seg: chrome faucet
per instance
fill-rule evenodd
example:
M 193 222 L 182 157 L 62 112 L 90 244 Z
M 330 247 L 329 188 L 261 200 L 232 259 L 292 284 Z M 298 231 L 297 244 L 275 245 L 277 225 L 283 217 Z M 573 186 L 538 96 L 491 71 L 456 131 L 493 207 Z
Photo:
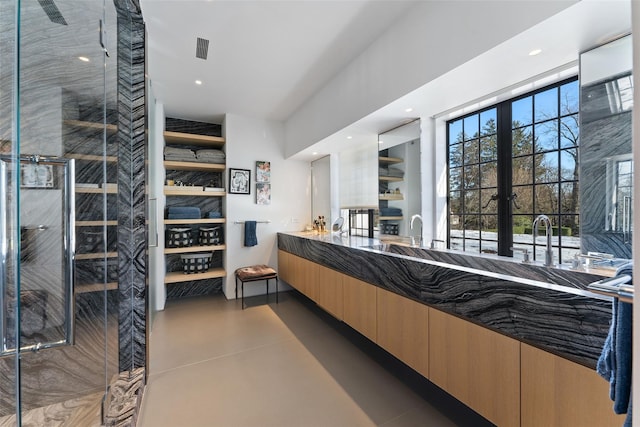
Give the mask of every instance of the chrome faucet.
M 545 259 L 544 266 L 553 266 L 552 238 L 552 227 L 551 222 L 548 216 L 544 215 L 540 215 L 536 217 L 533 223 L 533 239 L 534 244 L 538 235 L 538 227 L 541 221 L 545 224 L 546 230 L 546 242 Z
M 418 219 L 420 220 L 420 232 L 418 242 L 419 242 L 418 246 L 422 246 L 422 235 L 423 221 L 422 217 L 418 214 L 416 214 L 411 217 L 410 225 L 410 229 L 413 230 L 415 220 Z M 411 235 L 411 245 L 415 247 L 415 236 Z
M 430 247 L 431 249 L 435 249 L 436 248 L 436 244 L 437 242 L 442 243 L 447 243 L 443 240 L 437 239 L 432 239 L 431 242 Z

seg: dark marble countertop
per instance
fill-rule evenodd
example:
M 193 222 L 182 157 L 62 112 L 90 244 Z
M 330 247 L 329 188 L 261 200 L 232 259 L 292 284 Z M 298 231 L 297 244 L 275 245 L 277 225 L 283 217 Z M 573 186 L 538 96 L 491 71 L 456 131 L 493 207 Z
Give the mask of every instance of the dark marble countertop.
M 448 250 L 438 250 L 383 243 L 379 240 L 355 236 L 341 236 L 332 233 L 291 232 L 278 234 L 278 248 L 380 287 L 421 302 L 590 367 L 594 368 L 607 334 L 611 318 L 611 298 L 588 291 L 586 285 L 605 277 L 592 271 L 574 271 L 564 266 L 546 267 L 538 263 L 525 264 L 508 258 L 491 255 L 474 255 Z

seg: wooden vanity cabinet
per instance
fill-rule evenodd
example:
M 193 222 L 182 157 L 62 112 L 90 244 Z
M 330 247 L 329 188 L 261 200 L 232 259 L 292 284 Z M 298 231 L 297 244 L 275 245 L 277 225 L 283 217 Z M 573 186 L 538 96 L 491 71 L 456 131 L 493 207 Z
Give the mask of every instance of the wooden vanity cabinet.
M 343 278 L 344 274 L 292 254 L 282 250 L 278 250 L 278 258 L 279 278 L 295 288 L 320 306 L 339 320 L 343 320 Z
M 377 343 L 377 327 L 376 304 L 377 295 L 375 286 L 347 275 L 343 275 L 343 294 L 344 308 L 343 321 L 372 341 Z
M 618 426 L 623 424 L 625 416 L 613 413 L 607 382 L 593 370 L 488 329 L 297 256 L 280 250 L 278 263 L 280 278 L 310 298 L 332 315 L 343 321 L 497 426 L 516 427 Z
M 329 268 L 323 266 L 319 266 L 319 271 L 317 287 L 317 304 L 329 313 L 339 320 L 343 320 L 344 297 L 343 296 L 343 278 L 344 274 Z
M 306 259 L 289 253 L 285 251 L 279 250 L 278 255 L 278 261 L 279 277 L 305 295 L 315 301 L 317 290 L 317 280 L 319 265 Z
M 434 383 L 490 421 L 498 426 L 520 426 L 520 342 L 516 340 L 435 309 L 429 308 L 429 379 Z
M 425 305 L 377 287 L 377 344 L 399 359 L 422 375 L 428 378 L 429 360 L 429 308 Z
M 585 427 L 620 426 L 624 424 L 625 415 L 617 415 L 612 411 L 613 403 L 609 398 L 609 383 L 591 369 L 529 345 L 522 343 L 522 397 L 522 427 L 535 427 L 539 426 L 554 427 L 578 426 Z
M 290 266 L 290 259 L 293 255 L 287 252 L 282 250 L 278 250 L 278 271 L 279 279 L 284 281 L 289 284 L 293 286 L 293 278 L 292 269 Z

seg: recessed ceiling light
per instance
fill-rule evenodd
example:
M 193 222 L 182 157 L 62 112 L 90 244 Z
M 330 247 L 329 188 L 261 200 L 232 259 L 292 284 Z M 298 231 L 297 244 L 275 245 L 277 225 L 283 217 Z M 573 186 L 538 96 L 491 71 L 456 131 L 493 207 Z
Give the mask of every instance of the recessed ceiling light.
M 313 152 L 312 155 L 316 155 L 319 153 L 317 152 Z
M 87 57 L 83 56 L 79 56 L 78 59 L 84 62 L 90 62 L 90 59 Z
M 538 48 L 536 49 L 535 49 L 529 52 L 529 56 L 535 56 L 541 53 L 542 51 L 543 50 Z
M 410 108 L 406 108 L 405 111 L 406 112 L 408 113 L 413 111 L 413 108 L 409 107 Z
M 347 139 L 352 139 L 352 136 L 347 136 Z
M 200 80 L 195 80 L 195 84 L 198 85 L 202 85 L 202 81 Z

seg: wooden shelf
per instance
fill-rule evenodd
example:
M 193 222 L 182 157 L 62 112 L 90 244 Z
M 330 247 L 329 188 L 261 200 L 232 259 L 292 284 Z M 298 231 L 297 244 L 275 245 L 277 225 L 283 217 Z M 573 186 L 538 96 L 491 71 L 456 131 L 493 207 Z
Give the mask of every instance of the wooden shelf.
M 397 220 L 402 220 L 403 218 L 403 216 L 380 216 L 379 219 L 380 221 Z
M 379 196 L 379 200 L 395 201 L 400 200 L 404 200 L 403 195 L 401 194 L 380 194 Z
M 102 225 L 111 226 L 117 226 L 117 220 L 110 220 L 106 221 L 98 220 L 96 221 L 76 221 L 76 223 L 75 223 L 77 227 L 85 227 L 104 226 Z
M 76 120 L 63 120 L 63 124 L 79 128 L 94 130 L 101 130 L 105 128 L 105 126 L 103 123 L 82 121 Z M 108 133 L 117 133 L 117 125 L 111 124 L 106 124 L 106 129 Z
M 211 136 L 169 131 L 164 131 L 165 144 L 190 145 L 196 145 L 216 148 L 220 148 L 224 146 L 225 142 L 225 138 Z
M 404 159 L 400 158 L 392 157 L 386 157 L 382 156 L 380 157 L 379 158 L 379 163 L 384 164 L 393 164 L 402 163 Z
M 75 257 L 76 260 L 81 260 L 100 259 L 104 258 L 106 253 L 84 253 L 82 254 L 76 254 Z M 117 252 L 108 252 L 106 255 L 107 258 L 115 258 L 119 255 L 118 254 Z
M 200 252 L 215 251 L 225 250 L 227 245 L 218 245 L 196 246 L 185 247 L 171 248 L 165 248 L 164 253 L 167 254 L 179 254 Z
M 200 219 L 165 219 L 164 222 L 165 225 L 184 224 L 220 224 L 226 222 L 226 218 L 204 218 Z
M 225 191 L 204 191 L 202 187 L 175 186 L 164 186 L 164 194 L 167 196 L 189 196 L 218 197 L 227 195 Z
M 111 194 L 117 194 L 117 186 L 110 186 L 106 188 L 99 187 L 101 188 L 85 187 L 76 187 L 75 191 L 76 193 L 87 194 L 100 194 L 104 193 Z
M 103 162 L 101 161 L 112 162 L 117 162 L 117 156 L 106 156 L 86 154 L 72 153 L 67 153 L 64 157 L 79 160 L 90 161 Z
M 170 170 L 193 171 L 200 171 L 221 172 L 226 169 L 226 164 L 208 163 L 195 162 L 173 161 L 169 161 L 165 160 L 164 165 L 165 169 Z
M 226 277 L 226 271 L 222 268 L 212 268 L 203 273 L 185 274 L 181 271 L 177 272 L 172 272 L 166 273 L 164 283 L 169 284 L 189 281 L 202 280 L 217 278 L 222 278 Z
M 95 292 L 100 292 L 105 290 L 114 290 L 118 288 L 118 282 L 110 282 L 108 283 L 98 283 L 92 284 L 76 285 L 74 289 L 74 293 L 77 294 Z
M 379 176 L 379 180 L 381 181 L 394 182 L 398 182 L 403 181 L 403 177 L 384 176 Z

